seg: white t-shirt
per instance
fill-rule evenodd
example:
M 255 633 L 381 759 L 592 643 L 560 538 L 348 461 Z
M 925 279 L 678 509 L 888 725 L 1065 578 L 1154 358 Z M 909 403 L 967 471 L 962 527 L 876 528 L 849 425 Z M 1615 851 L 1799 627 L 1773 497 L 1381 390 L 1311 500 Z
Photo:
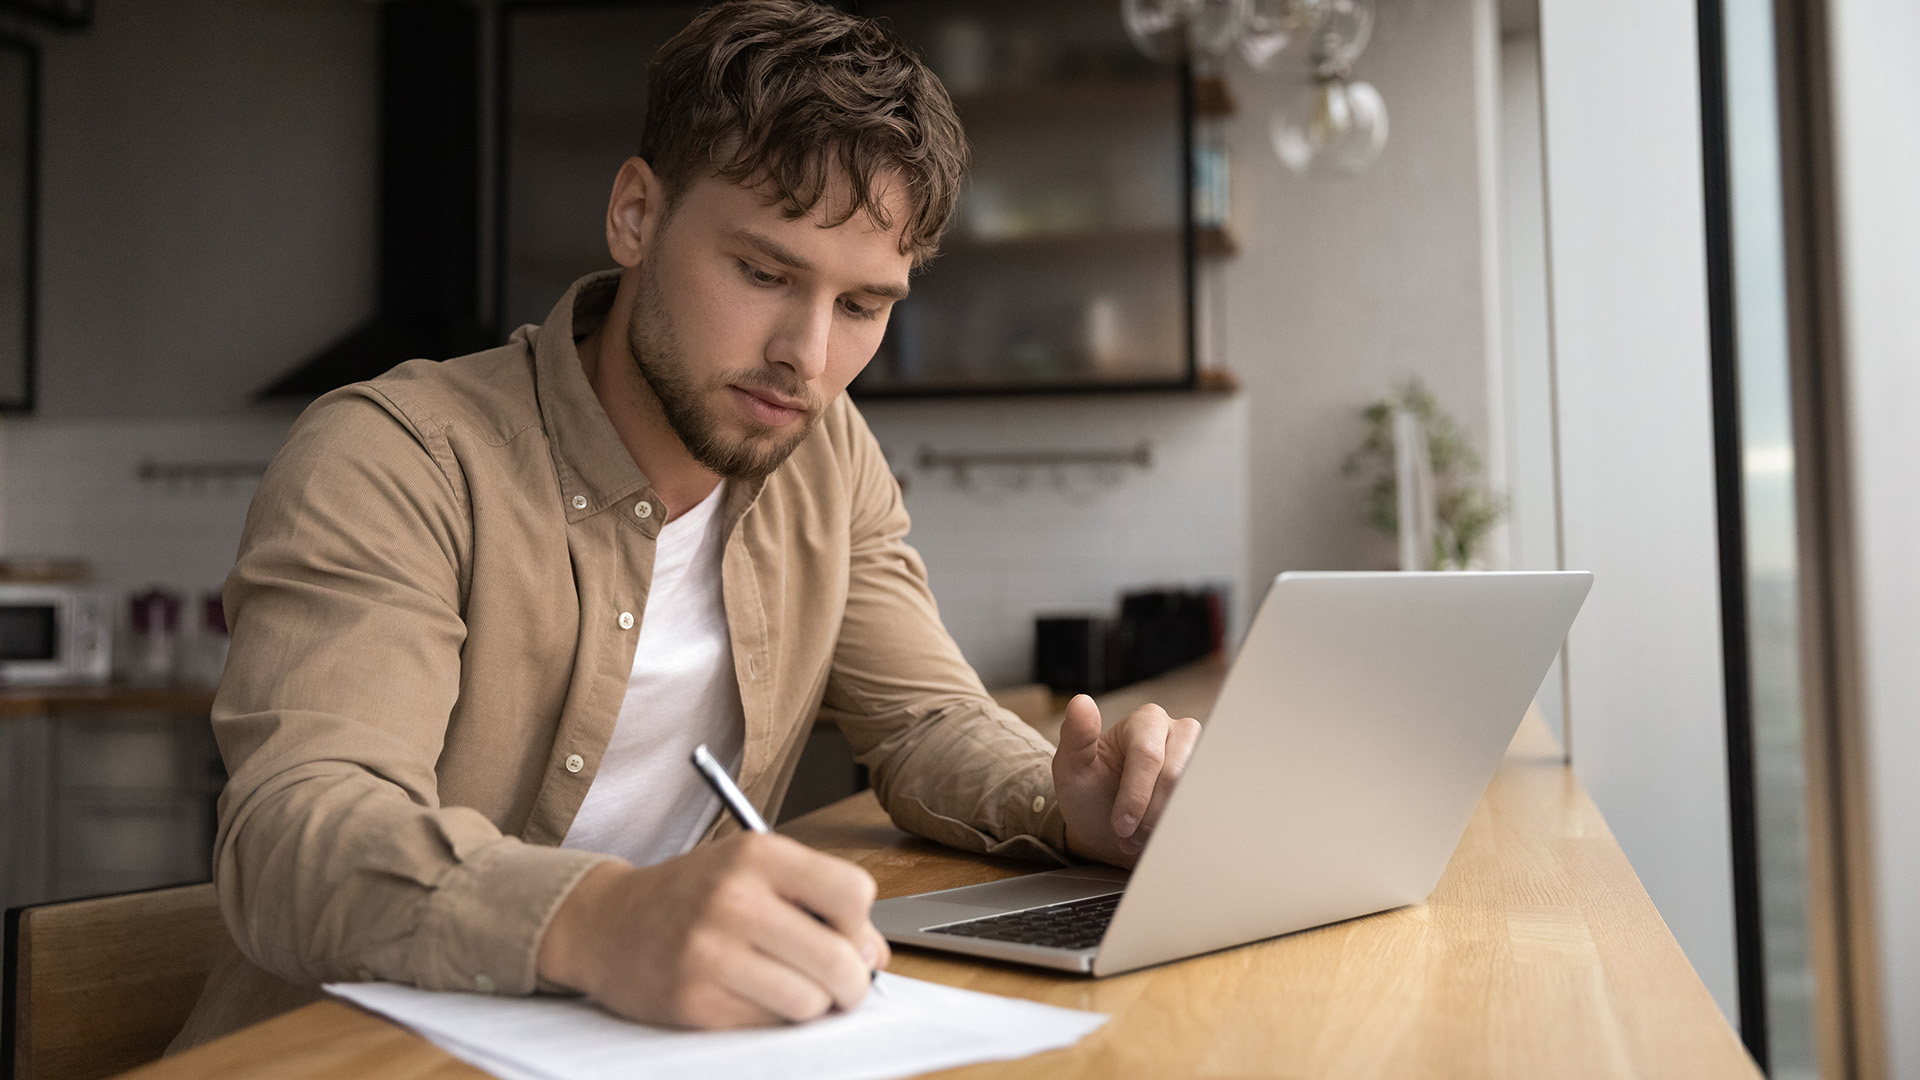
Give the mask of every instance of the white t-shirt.
M 721 805 L 688 760 L 694 747 L 703 742 L 736 776 L 744 744 L 744 715 L 733 663 L 722 591 L 723 526 L 717 513 L 727 487 L 724 482 L 701 503 L 663 525 L 657 539 L 652 582 L 645 604 L 635 658 L 615 730 L 590 788 L 561 846 L 616 855 L 643 866 L 686 853 L 710 826 Z

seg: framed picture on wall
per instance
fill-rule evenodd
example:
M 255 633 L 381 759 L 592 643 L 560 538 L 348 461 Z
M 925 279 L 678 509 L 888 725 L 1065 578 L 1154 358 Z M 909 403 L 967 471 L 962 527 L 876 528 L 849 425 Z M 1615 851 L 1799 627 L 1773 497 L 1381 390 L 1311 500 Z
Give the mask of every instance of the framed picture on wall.
M 38 52 L 33 43 L 0 36 L 0 412 L 26 412 L 33 408 L 35 388 L 35 244 L 37 225 Z

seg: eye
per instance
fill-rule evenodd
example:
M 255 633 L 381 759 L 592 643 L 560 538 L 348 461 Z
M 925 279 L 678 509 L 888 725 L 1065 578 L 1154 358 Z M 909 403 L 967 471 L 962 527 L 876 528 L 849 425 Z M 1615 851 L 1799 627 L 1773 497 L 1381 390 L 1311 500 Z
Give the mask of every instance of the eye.
M 853 318 L 865 320 L 871 320 L 877 318 L 880 309 L 876 306 L 865 306 L 851 299 L 842 299 L 841 304 L 843 309 Z
M 781 283 L 782 279 L 779 275 L 771 273 L 744 261 L 737 261 L 741 273 L 753 284 L 763 287 L 771 287 Z

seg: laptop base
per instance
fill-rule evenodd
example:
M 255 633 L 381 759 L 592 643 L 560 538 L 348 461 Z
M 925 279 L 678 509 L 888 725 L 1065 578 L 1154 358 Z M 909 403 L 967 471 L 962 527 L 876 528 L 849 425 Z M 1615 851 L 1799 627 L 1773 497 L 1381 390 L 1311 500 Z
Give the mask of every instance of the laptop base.
M 1126 871 L 1106 866 L 1091 865 L 1031 874 L 1005 880 L 877 901 L 872 908 L 871 921 L 889 941 L 1090 975 L 1099 946 L 1072 949 L 942 933 L 932 929 L 986 917 L 1122 892 L 1130 876 Z

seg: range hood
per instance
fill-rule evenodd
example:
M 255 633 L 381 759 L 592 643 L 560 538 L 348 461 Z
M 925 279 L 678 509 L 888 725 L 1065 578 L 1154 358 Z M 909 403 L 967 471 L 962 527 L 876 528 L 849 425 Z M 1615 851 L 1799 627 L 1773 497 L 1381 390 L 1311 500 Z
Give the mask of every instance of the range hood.
M 475 6 L 462 0 L 391 0 L 380 5 L 380 181 L 379 306 L 374 316 L 257 394 L 257 400 L 311 399 L 338 387 L 376 376 L 400 362 L 419 357 L 441 359 L 487 347 L 495 342 L 478 315 L 479 138 L 478 15 Z

